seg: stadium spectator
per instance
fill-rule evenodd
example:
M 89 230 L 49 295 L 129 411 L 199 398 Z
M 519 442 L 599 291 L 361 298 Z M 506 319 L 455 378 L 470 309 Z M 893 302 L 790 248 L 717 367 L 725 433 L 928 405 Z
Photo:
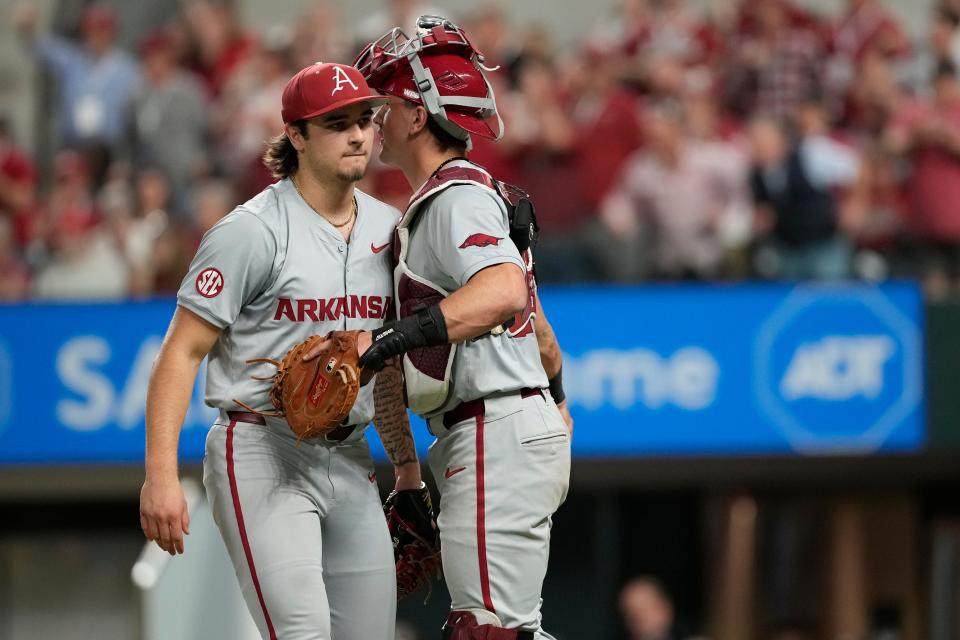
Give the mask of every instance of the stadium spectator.
M 34 162 L 12 139 L 7 121 L 0 118 L 0 218 L 7 218 L 11 225 L 12 240 L 19 251 L 24 250 L 36 236 L 40 213 L 36 202 L 37 172 Z
M 545 57 L 544 45 L 537 35 L 528 34 L 523 52 L 510 66 L 514 82 L 511 90 L 499 96 L 507 129 L 502 152 L 510 153 L 515 164 L 515 174 L 507 173 L 507 180 L 522 186 L 534 202 L 543 232 L 537 249 L 540 275 L 547 281 L 568 282 L 588 278 L 589 267 L 583 262 L 587 252 L 581 237 L 582 226 L 589 215 L 575 158 L 576 130 L 567 108 L 558 82 L 553 60 Z
M 650 4 L 650 28 L 647 46 L 650 57 L 655 58 L 666 56 L 681 60 L 687 65 L 704 58 L 704 52 L 700 37 L 703 27 L 703 19 L 692 4 L 684 0 L 659 0 Z
M 153 244 L 152 263 L 153 273 L 152 292 L 157 295 L 175 295 L 181 285 L 183 276 L 186 271 L 199 243 L 192 230 L 175 223 L 167 226 Z
M 647 146 L 632 157 L 625 167 L 620 181 L 603 205 L 602 218 L 608 232 L 606 274 L 612 280 L 630 281 L 642 276 L 645 268 L 656 279 L 707 279 L 721 276 L 725 252 L 719 230 L 730 207 L 742 202 L 747 163 L 745 156 L 734 146 L 690 139 L 686 134 L 683 112 L 679 106 L 661 105 L 649 110 L 645 126 Z M 650 265 L 624 260 L 628 256 L 642 256 L 651 255 Z M 618 250 L 610 251 L 611 246 L 617 246 Z
M 477 50 L 483 53 L 486 65 L 491 68 L 502 65 L 516 53 L 513 49 L 514 43 L 512 36 L 513 30 L 503 9 L 496 5 L 487 5 L 479 8 L 463 20 L 463 28 L 470 36 L 471 41 Z
M 116 45 L 117 18 L 114 10 L 103 4 L 92 4 L 84 11 L 81 23 L 82 43 L 76 43 L 51 33 L 36 34 L 37 11 L 30 5 L 21 6 L 15 16 L 16 27 L 21 38 L 30 48 L 38 62 L 55 77 L 58 99 L 57 118 L 62 146 L 84 151 L 93 172 L 98 178 L 102 176 L 122 141 L 127 130 L 130 101 L 139 81 L 139 70 L 134 60 Z
M 755 273 L 766 277 L 919 275 L 933 295 L 945 295 L 960 287 L 960 224 L 950 195 L 959 178 L 953 128 L 957 128 L 956 81 L 949 71 L 960 57 L 960 20 L 956 2 L 939 4 L 915 47 L 882 0 L 848 0 L 830 15 L 812 13 L 787 0 L 735 1 L 703 8 L 681 0 L 621 0 L 582 38 L 557 49 L 542 25 L 513 25 L 510 14 L 495 5 L 478 5 L 464 23 L 489 63 L 501 67 L 490 75 L 506 125 L 506 137 L 496 145 L 477 139 L 469 155 L 499 177 L 531 192 L 542 224 L 537 271 L 543 281 L 623 281 L 734 278 L 749 274 L 749 247 L 758 247 Z M 32 288 L 58 263 L 103 236 L 111 239 L 128 275 L 126 296 L 176 290 L 187 255 L 230 198 L 235 203 L 270 180 L 259 160 L 260 144 L 277 129 L 275 104 L 289 69 L 320 59 L 350 60 L 352 41 L 378 36 L 399 21 L 410 31 L 417 14 L 438 11 L 415 0 L 394 0 L 356 25 L 342 22 L 334 2 L 314 0 L 292 24 L 263 25 L 262 44 L 247 31 L 236 0 L 183 0 L 179 14 L 154 33 L 121 32 L 115 12 L 101 4 L 88 4 L 80 22 L 80 45 L 39 31 L 33 8 L 18 8 L 13 23 L 62 89 L 55 114 L 63 142 L 83 156 L 30 157 L 0 130 L 0 217 L 11 224 L 14 260 L 27 265 Z M 783 193 L 782 177 L 790 171 L 805 178 L 811 214 L 803 219 L 817 241 L 798 242 L 799 227 L 784 226 L 785 208 L 801 206 Z M 407 183 L 374 161 L 363 187 L 403 209 L 410 194 Z M 142 73 L 117 42 L 139 42 Z M 77 231 L 76 248 L 63 238 L 65 229 Z M 752 148 L 756 166 L 751 180 L 746 148 Z M 783 122 L 792 122 L 797 138 L 786 137 Z M 759 215 L 754 216 L 750 193 L 758 196 Z
M 32 296 L 41 299 L 68 300 L 101 299 L 121 299 L 129 293 L 130 269 L 110 229 L 103 224 L 92 197 L 90 172 L 82 156 L 73 151 L 64 151 L 57 155 L 55 166 L 55 182 L 46 204 L 44 242 L 43 251 L 37 253 Z
M 916 96 L 931 97 L 934 91 L 933 86 L 937 68 L 944 63 L 952 64 L 956 68 L 960 68 L 960 10 L 946 5 L 942 5 L 936 8 L 926 41 L 926 46 L 922 47 L 913 58 L 905 60 L 899 65 L 899 78 Z
M 619 598 L 619 608 L 624 626 L 629 640 L 683 640 L 684 636 L 679 634 L 675 628 L 675 615 L 673 603 L 669 594 L 658 580 L 649 576 L 641 576 L 631 580 L 622 588 Z
M 863 61 L 869 57 L 879 57 L 885 60 L 904 59 L 911 50 L 905 34 L 899 24 L 883 6 L 881 0 L 847 0 L 846 7 L 829 28 L 829 41 L 830 55 L 824 70 L 824 91 L 833 111 L 843 103 L 861 68 Z
M 141 42 L 140 51 L 145 80 L 133 99 L 133 113 L 130 144 L 133 168 L 137 171 L 148 167 L 160 170 L 166 175 L 173 193 L 174 211 L 186 213 L 192 180 L 211 171 L 209 106 L 201 84 L 195 76 L 179 67 L 171 36 L 163 29 L 151 33 Z
M 53 172 L 53 182 L 43 204 L 40 231 L 37 235 L 45 241 L 49 239 L 48 235 L 63 220 L 69 220 L 64 224 L 70 228 L 85 229 L 96 224 L 97 214 L 93 198 L 94 180 L 85 157 L 75 151 L 64 150 L 58 153 L 54 159 Z
M 912 167 L 905 184 L 908 210 L 907 226 L 913 238 L 912 256 L 917 276 L 922 278 L 929 294 L 939 299 L 956 290 L 960 276 L 960 87 L 955 66 L 944 62 L 938 69 L 935 78 L 935 94 L 933 100 L 905 103 L 894 117 L 885 135 L 885 141 L 892 154 L 908 154 Z
M 261 161 L 265 141 L 275 136 L 283 127 L 278 108 L 283 90 L 293 71 L 290 60 L 291 34 L 285 27 L 271 30 L 250 59 L 233 77 L 221 97 L 218 119 L 221 164 L 224 171 L 240 188 L 239 199 L 251 197 L 273 182 L 274 178 Z
M 834 60 L 840 60 L 846 65 L 855 70 L 857 65 L 863 58 L 872 53 L 887 58 L 905 57 L 911 51 L 906 35 L 899 23 L 885 8 L 880 0 L 847 0 L 845 10 L 832 25 L 831 36 L 831 47 Z M 853 77 L 849 76 L 847 82 Z
M 615 57 L 618 77 L 625 85 L 635 89 L 640 89 L 645 86 L 648 64 L 642 53 L 651 38 L 650 9 L 648 0 L 619 0 L 611 13 L 599 17 L 588 33 L 585 39 L 585 47 L 590 50 L 609 53 Z
M 880 56 L 870 55 L 862 62 L 856 79 L 847 95 L 845 102 L 838 118 L 845 131 L 865 144 L 879 141 L 890 119 L 908 97 L 897 81 L 894 67 Z
M 449 18 L 454 18 L 449 11 L 445 11 L 420 0 L 386 0 L 385 5 L 382 9 L 371 12 L 363 19 L 355 29 L 355 39 L 357 43 L 364 44 L 375 40 L 397 25 L 408 35 L 415 33 L 417 17 L 424 15 L 443 16 Z
M 841 203 L 834 189 L 853 186 L 860 175 L 860 162 L 855 151 L 815 130 L 801 135 L 793 144 L 780 124 L 768 119 L 757 119 L 750 127 L 753 161 L 750 183 L 755 205 L 755 227 L 761 243 L 754 264 L 760 277 L 788 279 L 840 279 L 850 276 L 852 253 L 851 243 L 841 230 Z
M 10 220 L 5 217 L 0 217 L 0 301 L 20 301 L 26 298 L 30 288 L 30 275 L 28 267 L 18 255 L 13 226 Z
M 211 179 L 200 184 L 195 191 L 192 206 L 196 221 L 196 233 L 200 237 L 211 228 L 224 216 L 234 208 L 237 198 L 230 185 L 226 181 Z
M 783 0 L 758 0 L 750 5 L 756 21 L 756 31 L 739 39 L 729 57 L 724 92 L 727 104 L 736 112 L 743 115 L 758 114 L 779 119 L 788 119 L 806 97 L 820 91 L 822 83 L 822 47 L 817 37 L 809 30 L 791 27 L 791 18 Z
M 153 209 L 141 216 L 136 206 L 134 194 L 125 175 L 121 174 L 108 181 L 100 190 L 97 196 L 97 208 L 110 231 L 130 271 L 129 294 L 136 297 L 144 297 L 153 294 L 153 245 L 168 224 L 166 213 L 160 209 Z M 143 184 L 144 180 L 142 175 L 138 183 Z M 165 180 L 161 188 L 166 189 Z M 162 182 L 162 177 L 157 174 Z
M 189 43 L 189 53 L 186 63 L 188 68 L 196 72 L 204 81 L 209 94 L 217 99 L 234 72 L 243 64 L 254 51 L 255 39 L 242 28 L 238 19 L 234 0 L 184 0 L 183 16 Z
M 111 234 L 99 225 L 69 216 L 58 220 L 50 237 L 51 259 L 38 270 L 34 283 L 33 298 L 50 300 L 104 300 L 125 298 L 130 290 L 130 270 L 121 251 L 116 245 Z
M 290 42 L 288 67 L 294 70 L 303 68 L 317 61 L 341 62 L 349 63 L 355 53 L 351 48 L 350 33 L 343 23 L 336 5 L 328 0 L 315 0 L 296 22 Z M 279 43 L 275 29 L 287 30 L 284 25 L 274 25 L 274 33 L 268 32 L 267 49 L 277 51 Z
M 571 117 L 575 136 L 574 151 L 584 204 L 588 211 L 595 212 L 617 178 L 626 159 L 641 146 L 642 140 L 640 117 L 641 104 L 634 95 L 617 82 L 614 61 L 610 53 L 589 49 L 583 53 L 578 75 L 580 82 L 574 87 L 566 109 Z

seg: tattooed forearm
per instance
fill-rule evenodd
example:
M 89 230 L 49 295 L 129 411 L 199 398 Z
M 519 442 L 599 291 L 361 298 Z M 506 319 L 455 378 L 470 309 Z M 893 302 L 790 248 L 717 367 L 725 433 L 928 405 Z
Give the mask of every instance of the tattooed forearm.
M 551 325 L 547 319 L 539 300 L 538 295 L 536 301 L 537 317 L 534 325 L 539 347 L 542 365 L 548 377 L 553 377 L 559 372 L 562 364 L 562 354 L 556 337 Z
M 403 402 L 403 381 L 402 374 L 398 366 L 389 365 L 378 373 L 375 380 L 374 397 L 375 411 L 374 424 L 385 450 L 393 465 L 397 466 L 418 462 L 417 455 L 406 409 Z

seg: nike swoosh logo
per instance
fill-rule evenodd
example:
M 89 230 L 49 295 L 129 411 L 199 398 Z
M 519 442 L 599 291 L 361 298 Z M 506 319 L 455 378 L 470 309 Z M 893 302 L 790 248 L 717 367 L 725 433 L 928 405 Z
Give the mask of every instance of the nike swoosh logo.
M 390 245 L 390 241 L 378 247 L 371 243 L 371 250 L 374 254 L 378 254 L 381 252 Z
M 368 473 L 368 478 L 371 483 L 374 483 L 376 480 L 376 474 L 375 472 L 372 472 Z
M 445 471 L 445 478 L 448 479 L 466 469 L 466 466 L 455 469 L 452 469 L 448 467 Z

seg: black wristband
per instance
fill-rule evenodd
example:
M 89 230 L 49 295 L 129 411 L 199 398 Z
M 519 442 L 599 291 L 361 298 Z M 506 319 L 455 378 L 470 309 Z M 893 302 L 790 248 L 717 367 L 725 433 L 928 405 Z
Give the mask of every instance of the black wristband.
M 427 307 L 423 307 L 415 310 L 414 314 L 404 320 L 414 319 L 418 330 L 422 333 L 424 341 L 423 346 L 434 346 L 446 344 L 448 341 L 448 336 L 445 318 L 438 304 Z
M 438 305 L 434 305 L 430 307 L 422 307 L 416 310 L 414 314 L 398 320 L 392 321 L 373 331 L 373 344 L 392 335 L 398 336 L 403 345 L 403 352 L 416 348 L 445 344 L 448 340 L 445 319 Z
M 559 404 L 564 401 L 566 397 L 563 389 L 562 380 L 562 366 L 555 376 L 549 378 L 549 391 L 556 404 Z
M 372 344 L 360 359 L 359 363 L 364 369 L 368 367 L 375 371 L 381 370 L 389 359 L 418 348 L 446 344 L 448 340 L 445 319 L 438 305 L 416 309 L 414 314 L 387 324 L 372 332 Z

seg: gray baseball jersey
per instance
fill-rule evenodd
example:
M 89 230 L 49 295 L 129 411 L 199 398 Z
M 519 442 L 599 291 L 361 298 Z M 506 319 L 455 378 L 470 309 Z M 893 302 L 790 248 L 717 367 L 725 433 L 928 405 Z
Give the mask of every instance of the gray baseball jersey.
M 541 363 L 538 341 L 529 318 L 530 306 L 509 331 L 496 335 L 488 334 L 458 346 L 453 363 L 450 394 L 446 406 L 428 416 L 431 431 L 439 437 L 430 447 L 429 462 L 441 496 L 438 520 L 444 573 L 454 611 L 478 609 L 495 613 L 504 627 L 532 631 L 536 640 L 553 639 L 541 626 L 541 593 L 548 563 L 551 516 L 567 496 L 571 447 L 567 428 L 546 387 L 547 379 Z M 509 236 L 508 212 L 501 198 L 490 189 L 475 182 L 452 185 L 434 194 L 410 220 L 406 266 L 414 275 L 453 293 L 483 268 L 504 263 L 527 267 Z M 477 170 L 475 166 L 464 161 L 446 165 Z M 403 262 L 394 274 L 396 279 L 403 277 Z M 482 398 L 483 403 L 460 404 Z M 429 180 L 422 192 L 431 192 Z
M 178 303 L 224 331 L 209 354 L 205 402 L 222 410 L 239 410 L 235 398 L 258 410 L 272 410 L 268 396 L 270 381 L 254 380 L 252 376 L 269 377 L 275 370 L 270 364 L 245 364 L 248 359 L 259 357 L 282 358 L 288 349 L 311 335 L 346 329 L 373 329 L 382 325 L 392 303 L 392 271 L 389 247 L 399 211 L 357 190 L 358 215 L 348 244 L 337 229 L 323 219 L 305 203 L 289 180 L 279 181 L 233 211 L 206 233 L 178 293 Z M 363 387 L 347 422 L 364 426 L 373 418 L 372 385 Z
M 517 249 L 509 237 L 508 213 L 502 200 L 488 189 L 472 184 L 457 184 L 441 191 L 428 201 L 412 223 L 406 262 L 411 271 L 448 291 L 459 289 L 473 276 L 484 268 L 503 263 L 515 264 L 526 272 L 526 266 Z M 513 391 L 528 387 L 547 387 L 547 379 L 540 361 L 538 342 L 534 333 L 530 331 L 522 335 L 512 335 L 508 332 L 497 335 L 489 334 L 459 345 L 452 369 L 452 391 L 447 403 L 437 412 L 443 412 L 460 403 L 502 392 Z M 471 164 L 464 162 L 464 167 L 477 168 Z M 458 166 L 453 162 L 448 167 Z
M 368 329 L 380 326 L 391 305 L 392 281 L 389 246 L 399 212 L 357 191 L 358 214 L 348 244 L 340 232 L 307 205 L 289 180 L 281 180 L 229 214 L 206 234 L 178 293 L 178 304 L 223 330 L 209 355 L 206 401 L 222 414 L 208 434 L 204 462 L 204 482 L 213 514 L 230 555 L 249 609 L 264 639 L 331 640 L 390 640 L 394 633 L 396 597 L 392 547 L 382 511 L 371 456 L 362 432 L 373 416 L 372 384 L 365 385 L 347 421 L 358 426 L 344 441 L 334 442 L 321 438 L 298 442 L 282 418 L 265 418 L 241 412 L 235 398 L 257 410 L 273 410 L 267 395 L 271 382 L 251 379 L 274 374 L 272 365 L 245 363 L 255 357 L 281 358 L 289 348 L 309 336 L 337 329 Z

